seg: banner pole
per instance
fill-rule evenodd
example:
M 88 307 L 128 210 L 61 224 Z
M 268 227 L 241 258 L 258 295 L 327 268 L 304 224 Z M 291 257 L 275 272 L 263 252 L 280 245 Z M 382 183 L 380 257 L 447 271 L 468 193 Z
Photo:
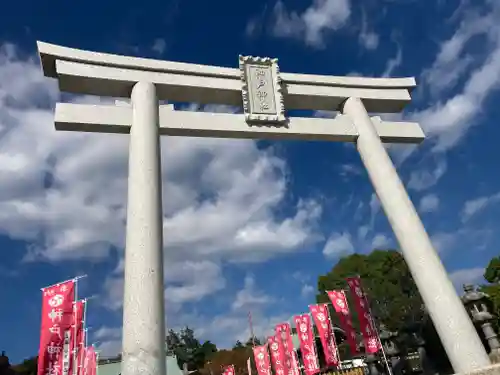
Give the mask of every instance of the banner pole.
M 73 363 L 72 368 L 72 374 L 75 375 L 77 374 L 77 339 L 76 335 L 77 327 L 77 313 L 78 291 L 78 278 L 74 278 L 73 280 L 75 285 L 74 301 L 73 306 L 74 316 L 73 323 L 74 321 L 73 328 L 73 348 L 72 359 Z
M 40 290 L 44 290 L 52 287 L 61 285 L 62 284 L 70 281 L 74 281 L 87 277 L 86 273 L 85 275 L 76 276 L 76 277 L 55 283 L 51 285 L 50 285 L 40 288 Z
M 82 375 L 82 372 L 84 356 L 85 341 L 87 333 L 86 322 L 87 309 L 87 305 L 88 299 L 84 299 L 83 302 L 83 306 L 82 327 L 82 336 L 81 341 L 79 344 L 80 348 L 81 346 L 80 353 L 80 357 L 78 363 L 78 371 L 77 375 Z

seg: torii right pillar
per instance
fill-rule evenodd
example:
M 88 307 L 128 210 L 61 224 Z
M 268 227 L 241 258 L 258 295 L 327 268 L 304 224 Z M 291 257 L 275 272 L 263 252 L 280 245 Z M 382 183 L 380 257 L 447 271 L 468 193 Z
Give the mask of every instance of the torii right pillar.
M 407 193 L 388 154 L 385 149 L 360 98 L 351 97 L 343 103 L 342 112 L 351 118 L 359 134 L 356 142 L 356 146 L 385 213 L 391 225 L 412 275 L 452 365 L 456 373 L 463 373 L 491 365 L 490 360 L 482 343 L 455 290 Z

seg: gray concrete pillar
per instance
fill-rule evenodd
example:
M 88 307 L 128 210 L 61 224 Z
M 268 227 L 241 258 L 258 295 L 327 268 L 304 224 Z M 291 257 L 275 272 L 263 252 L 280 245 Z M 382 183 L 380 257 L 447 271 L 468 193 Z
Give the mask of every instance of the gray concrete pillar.
M 359 134 L 356 145 L 382 207 L 391 225 L 405 259 L 454 369 L 458 373 L 466 373 L 490 365 L 490 360 L 470 319 L 455 290 L 406 191 L 389 156 L 386 151 L 360 98 L 353 97 L 346 100 L 341 111 L 351 118 Z
M 131 101 L 133 109 L 133 121 L 130 133 L 129 156 L 128 197 L 126 234 L 124 288 L 122 370 L 122 375 L 165 375 L 166 371 L 164 298 L 163 291 L 163 258 L 161 165 L 159 135 L 159 105 L 154 84 L 139 81 L 132 89 Z

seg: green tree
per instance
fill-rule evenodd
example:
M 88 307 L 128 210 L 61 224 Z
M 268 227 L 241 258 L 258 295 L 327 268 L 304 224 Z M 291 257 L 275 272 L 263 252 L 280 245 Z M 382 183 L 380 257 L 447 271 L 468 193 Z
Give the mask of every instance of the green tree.
M 484 271 L 484 279 L 488 281 L 490 284 L 480 285 L 479 290 L 485 293 L 489 296 L 492 308 L 491 313 L 495 315 L 496 318 L 494 323 L 497 330 L 500 326 L 500 257 L 493 257 Z
M 500 281 L 500 256 L 496 257 L 494 257 L 489 263 L 485 270 L 484 274 L 484 278 L 491 284 L 498 284 Z
M 242 349 L 246 348 L 245 347 L 241 342 L 241 341 L 238 340 L 233 347 L 233 350 Z
M 250 337 L 245 344 L 246 347 L 251 347 L 255 344 L 256 346 L 261 345 L 262 345 L 262 340 L 261 340 L 255 336 L 253 337 L 254 338 Z
M 197 370 L 203 368 L 205 364 L 213 355 L 217 350 L 216 345 L 209 341 L 205 341 L 203 344 L 195 337 L 194 332 L 191 328 L 186 327 L 178 333 L 170 329 L 166 338 L 166 343 L 168 348 L 168 352 L 176 356 L 178 365 L 180 369 L 183 369 L 185 364 L 187 364 L 188 370 Z
M 21 375 L 36 375 L 37 373 L 37 365 L 38 357 L 34 357 L 23 360 L 20 364 L 13 366 L 12 367 L 16 374 Z
M 343 258 L 325 275 L 318 277 L 318 294 L 316 298 L 317 302 L 329 302 L 325 290 L 344 289 L 348 299 L 355 327 L 359 328 L 357 316 L 352 299 L 345 280 L 348 277 L 359 275 L 362 281 L 363 287 L 368 299 L 373 315 L 378 323 L 384 323 L 391 331 L 400 330 L 406 325 L 416 322 L 421 321 L 424 314 L 423 303 L 412 277 L 402 255 L 396 250 L 376 250 L 368 255 L 355 254 Z M 332 314 L 335 324 L 339 324 L 336 314 Z

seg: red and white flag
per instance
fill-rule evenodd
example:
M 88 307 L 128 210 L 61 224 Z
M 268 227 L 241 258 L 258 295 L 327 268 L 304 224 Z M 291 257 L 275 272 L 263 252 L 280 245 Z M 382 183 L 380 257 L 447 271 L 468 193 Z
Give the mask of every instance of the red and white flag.
M 337 291 L 327 291 L 327 294 L 339 318 L 342 328 L 346 334 L 348 343 L 350 347 L 353 356 L 358 355 L 359 353 L 357 342 L 357 335 L 352 323 L 352 319 L 350 313 L 347 300 L 344 291 Z
M 71 360 L 71 343 L 73 336 L 71 330 L 74 318 L 73 309 L 73 304 L 75 300 L 75 280 L 70 280 L 59 284 L 42 289 L 42 318 L 40 334 L 40 346 L 38 352 L 38 364 L 37 375 L 69 375 L 69 364 Z
M 277 375 L 288 375 L 288 369 L 286 365 L 286 357 L 284 347 L 280 337 L 275 335 L 268 338 L 268 342 L 269 348 L 271 355 L 271 362 L 274 369 L 274 373 Z
M 263 344 L 265 345 L 257 346 L 253 347 L 254 358 L 258 375 L 271 375 L 271 370 L 269 354 L 267 348 L 267 344 Z
M 85 308 L 86 300 L 80 300 L 74 303 L 74 314 L 73 333 L 74 341 L 72 346 L 73 348 L 74 361 L 72 367 L 71 366 L 72 372 L 70 373 L 77 375 L 81 364 L 81 349 L 83 344 L 84 328 L 84 312 Z
M 339 365 L 338 351 L 333 329 L 329 315 L 327 304 L 318 304 L 309 306 L 313 319 L 317 328 L 323 348 L 325 358 L 326 366 L 330 367 Z
M 366 297 L 361 287 L 360 276 L 347 278 L 347 282 L 350 288 L 354 301 L 360 325 L 360 329 L 362 334 L 366 353 L 374 353 L 379 351 L 380 345 L 370 312 Z
M 72 330 L 72 326 L 74 318 L 73 309 L 73 305 L 75 298 L 75 281 L 71 280 L 53 286 L 42 289 L 42 314 L 40 340 L 37 375 L 70 375 L 70 364 L 72 359 L 71 346 L 73 339 Z
M 309 314 L 303 314 L 294 317 L 302 355 L 302 359 L 304 367 L 304 371 L 306 375 L 314 375 L 320 371 L 316 351 L 314 339 L 314 334 Z
M 97 373 L 97 359 L 95 350 L 93 346 L 92 346 L 85 348 L 85 356 L 83 368 L 83 375 L 96 375 Z
M 298 364 L 297 356 L 295 351 L 291 334 L 291 328 L 289 323 L 283 323 L 276 325 L 275 330 L 276 337 L 281 339 L 285 355 L 285 371 L 286 375 L 300 375 L 300 372 Z
M 235 370 L 234 365 L 228 365 L 224 367 L 223 368 L 222 375 L 235 375 Z
M 87 329 L 83 329 L 82 332 L 81 339 L 80 343 L 78 347 L 78 354 L 77 352 L 78 358 L 78 375 L 83 375 L 84 371 L 83 370 L 85 357 L 86 355 L 86 341 Z

